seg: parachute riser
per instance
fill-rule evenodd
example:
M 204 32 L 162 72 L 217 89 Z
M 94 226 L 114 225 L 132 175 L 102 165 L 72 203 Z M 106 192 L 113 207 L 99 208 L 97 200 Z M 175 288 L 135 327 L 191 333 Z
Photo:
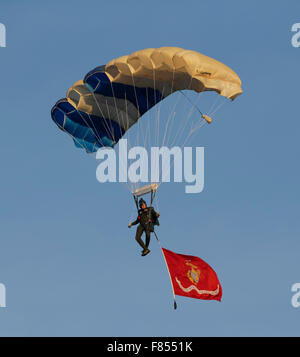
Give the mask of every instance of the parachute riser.
M 150 197 L 150 206 L 152 206 L 155 196 L 156 192 L 155 191 L 151 191 L 150 194 L 151 194 Z M 139 209 L 138 198 L 144 195 L 136 196 L 134 193 L 133 196 L 137 210 Z
M 152 206 L 156 193 L 157 190 L 159 185 L 157 184 L 149 184 L 151 185 L 144 186 L 132 193 L 137 209 L 139 209 L 138 198 L 150 193 L 150 206 Z

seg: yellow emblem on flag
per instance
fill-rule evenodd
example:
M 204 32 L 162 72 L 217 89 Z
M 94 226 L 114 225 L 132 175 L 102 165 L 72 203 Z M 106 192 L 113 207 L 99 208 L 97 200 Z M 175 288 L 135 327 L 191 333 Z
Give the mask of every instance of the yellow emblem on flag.
M 195 265 L 191 263 L 188 262 L 190 261 L 186 261 L 185 263 L 186 265 L 192 267 L 188 270 L 187 275 L 188 279 L 194 284 L 196 285 L 199 281 L 200 274 L 201 272 L 199 268 Z

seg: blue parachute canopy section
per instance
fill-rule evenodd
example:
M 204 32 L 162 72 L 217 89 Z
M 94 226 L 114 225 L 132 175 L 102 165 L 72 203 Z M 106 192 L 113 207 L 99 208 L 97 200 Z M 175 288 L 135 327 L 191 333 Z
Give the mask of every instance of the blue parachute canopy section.
M 102 147 L 109 147 L 113 148 L 119 140 L 132 125 L 136 123 L 138 119 L 152 107 L 163 99 L 162 95 L 159 91 L 152 88 L 140 88 L 130 85 L 119 83 L 112 83 L 103 70 L 104 66 L 100 66 L 89 72 L 82 81 L 76 83 L 68 90 L 68 98 L 61 99 L 56 103 L 51 112 L 52 118 L 59 128 L 70 135 L 77 147 L 85 149 L 87 153 L 95 152 Z M 79 110 L 80 105 L 80 101 L 89 104 L 89 110 Z
M 55 122 L 60 129 L 66 132 L 72 137 L 74 142 L 77 147 L 85 149 L 88 153 L 96 152 L 100 147 L 114 147 L 115 143 L 120 139 L 124 133 L 124 131 L 117 123 L 105 118 L 100 118 L 75 109 L 66 99 L 61 99 L 56 103 L 51 112 L 53 121 Z

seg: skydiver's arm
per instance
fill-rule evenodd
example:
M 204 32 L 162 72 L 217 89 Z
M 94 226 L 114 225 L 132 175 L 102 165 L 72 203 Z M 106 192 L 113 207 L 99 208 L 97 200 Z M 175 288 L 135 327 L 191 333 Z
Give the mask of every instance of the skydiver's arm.
M 131 223 L 131 225 L 135 225 L 139 223 L 140 221 L 140 217 L 139 215 L 135 221 Z

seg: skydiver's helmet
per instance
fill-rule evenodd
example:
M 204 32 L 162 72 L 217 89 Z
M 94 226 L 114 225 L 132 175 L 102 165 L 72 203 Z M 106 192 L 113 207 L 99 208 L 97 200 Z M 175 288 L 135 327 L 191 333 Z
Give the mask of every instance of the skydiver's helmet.
M 141 209 L 143 205 L 146 205 L 147 206 L 146 202 L 142 199 L 144 198 L 141 198 L 139 201 L 139 206 Z

